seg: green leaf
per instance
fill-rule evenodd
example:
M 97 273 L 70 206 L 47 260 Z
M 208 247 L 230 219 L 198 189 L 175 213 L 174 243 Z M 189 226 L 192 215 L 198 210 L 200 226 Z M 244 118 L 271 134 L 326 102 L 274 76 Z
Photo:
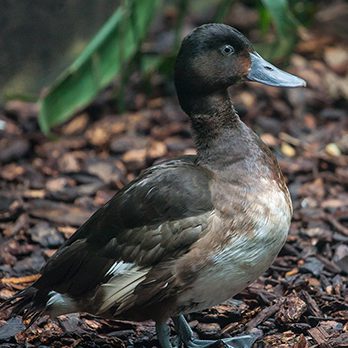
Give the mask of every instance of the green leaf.
M 290 53 L 294 46 L 297 40 L 297 35 L 299 23 L 293 15 L 289 7 L 288 0 L 261 0 L 264 6 L 271 17 L 277 31 L 278 41 L 272 49 L 272 58 L 278 58 L 286 55 Z M 264 12 L 262 18 L 262 22 L 264 29 L 267 24 L 267 16 Z
M 289 8 L 288 1 L 286 0 L 262 0 L 263 5 L 266 7 L 272 18 L 279 36 L 285 37 L 289 34 L 296 33 L 298 23 L 292 14 Z
M 80 55 L 62 75 L 53 83 L 39 100 L 39 123 L 43 132 L 47 134 L 53 126 L 57 125 L 67 120 L 78 110 L 89 104 L 102 88 L 106 87 L 122 70 L 138 50 L 148 31 L 160 0 L 144 1 L 129 0 L 124 2 L 114 13 L 104 25 Z

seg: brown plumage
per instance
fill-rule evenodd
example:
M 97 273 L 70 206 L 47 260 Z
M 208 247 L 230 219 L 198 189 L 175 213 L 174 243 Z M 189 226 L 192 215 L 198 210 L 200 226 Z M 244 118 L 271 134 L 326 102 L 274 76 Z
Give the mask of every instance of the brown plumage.
M 46 264 L 39 279 L 30 287 L 6 302 L 6 306 L 13 306 L 13 312 L 34 319 L 45 312 L 53 316 L 65 313 L 83 311 L 106 317 L 139 320 L 152 319 L 156 321 L 159 340 L 164 348 L 170 347 L 169 338 L 164 328 L 167 319 L 173 316 L 179 336 L 187 347 L 205 346 L 193 338 L 181 314 L 202 309 L 221 302 L 236 294 L 267 269 L 285 242 L 292 213 L 291 200 L 276 160 L 271 152 L 254 133 L 240 120 L 231 103 L 227 90 L 229 86 L 243 79 L 249 79 L 272 85 L 287 86 L 304 86 L 303 81 L 272 66 L 255 53 L 249 41 L 235 29 L 221 24 L 211 24 L 199 27 L 184 40 L 176 61 L 175 82 L 180 104 L 191 119 L 198 156 L 188 156 L 164 162 L 148 169 L 114 196 L 107 204 L 96 212 L 59 250 Z M 256 338 L 249 335 L 232 340 L 248 348 Z M 234 343 L 225 343 L 232 347 Z

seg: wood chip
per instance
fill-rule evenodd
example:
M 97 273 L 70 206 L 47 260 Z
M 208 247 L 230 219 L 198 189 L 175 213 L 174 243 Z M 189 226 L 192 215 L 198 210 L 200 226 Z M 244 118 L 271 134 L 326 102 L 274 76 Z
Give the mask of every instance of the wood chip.
M 39 279 L 41 275 L 37 274 L 33 275 L 31 275 L 22 277 L 14 278 L 16 277 L 8 278 L 0 278 L 0 282 L 3 284 L 10 285 L 15 284 L 32 283 L 38 279 Z
M 277 302 L 271 306 L 265 308 L 259 313 L 251 320 L 249 322 L 247 325 L 247 327 L 249 331 L 265 321 L 266 320 L 271 316 L 275 314 L 279 309 L 280 307 L 280 303 Z
M 289 323 L 298 321 L 302 315 L 307 309 L 307 304 L 302 300 L 295 294 L 290 294 L 290 295 L 284 298 L 283 299 L 278 312 L 277 311 L 276 318 L 277 320 L 282 323 Z

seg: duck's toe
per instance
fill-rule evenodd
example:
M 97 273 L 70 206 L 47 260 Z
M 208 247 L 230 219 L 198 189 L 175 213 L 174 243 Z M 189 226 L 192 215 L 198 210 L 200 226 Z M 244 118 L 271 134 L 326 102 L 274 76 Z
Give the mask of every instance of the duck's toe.
M 218 340 L 217 342 L 219 342 L 220 346 L 218 345 L 214 347 L 236 348 L 251 348 L 255 342 L 258 338 L 256 335 L 242 335 L 244 336 L 240 336 L 223 339 Z
M 215 340 L 216 341 L 210 340 L 200 340 L 192 338 L 192 339 L 184 343 L 185 348 L 251 348 L 257 339 L 257 337 L 253 335 L 244 335 L 237 337 Z
M 173 318 L 178 335 L 185 348 L 251 348 L 259 336 L 255 334 L 251 334 L 240 336 L 222 339 L 216 340 L 201 340 L 193 338 L 193 333 L 190 327 L 182 314 L 179 317 Z

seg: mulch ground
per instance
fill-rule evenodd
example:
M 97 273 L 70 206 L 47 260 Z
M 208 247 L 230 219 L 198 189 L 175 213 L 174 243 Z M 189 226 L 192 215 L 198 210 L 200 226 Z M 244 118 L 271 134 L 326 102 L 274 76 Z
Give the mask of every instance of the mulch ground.
M 264 337 L 260 347 L 348 347 L 348 134 L 347 130 L 348 66 L 347 48 L 342 41 L 328 34 L 311 32 L 299 44 L 290 60 L 289 70 L 308 80 L 308 89 L 277 89 L 250 83 L 237 86 L 231 94 L 241 118 L 256 131 L 277 156 L 291 192 L 294 208 L 294 216 L 287 242 L 272 266 L 264 275 L 234 299 L 213 308 L 189 316 L 191 326 L 200 338 L 215 338 L 239 334 L 248 330 L 258 331 Z M 158 76 L 151 81 L 153 90 L 159 91 L 156 96 L 148 97 L 136 86 L 128 91 L 127 113 L 117 113 L 109 90 L 102 94 L 93 105 L 56 130 L 54 139 L 48 139 L 41 134 L 37 125 L 37 107 L 33 104 L 16 101 L 8 102 L 0 113 L 1 125 L 0 135 L 0 299 L 4 299 L 25 287 L 35 280 L 42 265 L 57 249 L 95 210 L 107 202 L 118 189 L 137 176 L 140 171 L 159 160 L 194 151 L 188 119 L 180 109 L 168 83 Z M 142 323 L 103 320 L 84 313 L 63 316 L 56 322 L 44 317 L 25 332 L 21 317 L 8 318 L 8 312 L 1 312 L 0 317 L 0 347 L 150 347 L 157 346 L 154 324 L 150 322 Z

